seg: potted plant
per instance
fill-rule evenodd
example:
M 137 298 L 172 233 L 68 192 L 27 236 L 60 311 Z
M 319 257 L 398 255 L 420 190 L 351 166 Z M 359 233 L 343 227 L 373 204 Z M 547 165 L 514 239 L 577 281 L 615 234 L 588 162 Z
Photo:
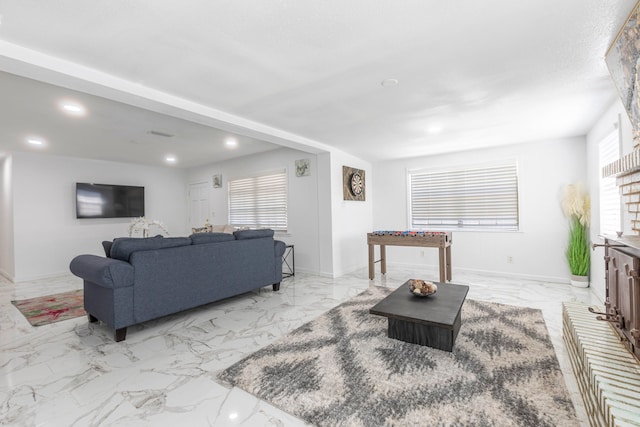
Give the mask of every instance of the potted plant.
M 578 185 L 570 184 L 565 188 L 565 194 L 562 204 L 563 214 L 569 219 L 569 234 L 568 245 L 566 251 L 566 255 L 572 277 L 571 284 L 578 287 L 589 287 L 590 251 L 588 228 L 590 224 L 590 199 L 589 195 L 583 192 Z

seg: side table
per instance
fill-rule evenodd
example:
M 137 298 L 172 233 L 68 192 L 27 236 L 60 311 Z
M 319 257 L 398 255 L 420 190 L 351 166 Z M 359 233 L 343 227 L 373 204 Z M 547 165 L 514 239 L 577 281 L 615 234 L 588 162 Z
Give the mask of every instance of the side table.
M 282 258 L 283 272 L 282 277 L 285 278 L 295 276 L 295 261 L 294 244 L 287 244 Z

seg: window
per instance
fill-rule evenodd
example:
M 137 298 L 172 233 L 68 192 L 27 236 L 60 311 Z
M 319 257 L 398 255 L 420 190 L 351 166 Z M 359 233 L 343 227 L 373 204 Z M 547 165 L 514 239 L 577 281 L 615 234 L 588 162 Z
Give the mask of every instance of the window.
M 423 170 L 409 172 L 409 224 L 412 229 L 481 230 L 518 230 L 519 222 L 517 162 L 513 161 L 506 163 L 435 171 Z
M 239 179 L 229 180 L 228 185 L 229 207 L 229 222 L 234 226 L 256 228 L 269 228 L 280 231 L 287 231 L 287 177 L 286 170 L 277 171 Z
M 622 231 L 621 220 L 621 202 L 619 190 L 616 184 L 616 179 L 613 175 L 609 177 L 600 177 L 599 191 L 600 201 L 599 205 L 600 209 L 600 234 L 613 234 L 617 231 Z M 599 143 L 599 169 L 600 173 L 605 165 L 609 164 L 619 159 L 620 154 L 619 134 L 617 128 L 602 139 Z

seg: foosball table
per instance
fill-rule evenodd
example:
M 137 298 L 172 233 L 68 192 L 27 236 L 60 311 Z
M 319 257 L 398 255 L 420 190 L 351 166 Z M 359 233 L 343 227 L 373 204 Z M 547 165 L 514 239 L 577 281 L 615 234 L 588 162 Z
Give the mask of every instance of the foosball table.
M 418 231 L 375 231 L 367 234 L 368 251 L 369 261 L 369 280 L 375 279 L 375 263 L 380 262 L 381 268 L 381 274 L 386 274 L 386 246 L 402 246 L 431 247 L 439 249 L 439 266 L 440 282 L 444 282 L 451 281 L 451 256 L 452 232 Z M 380 245 L 380 259 L 376 261 L 374 259 L 375 245 Z

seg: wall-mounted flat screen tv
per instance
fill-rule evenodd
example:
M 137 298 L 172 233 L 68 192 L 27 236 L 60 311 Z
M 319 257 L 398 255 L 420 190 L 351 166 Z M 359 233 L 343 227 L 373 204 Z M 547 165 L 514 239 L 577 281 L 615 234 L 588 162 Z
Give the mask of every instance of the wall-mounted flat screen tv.
M 81 183 L 76 183 L 76 218 L 117 218 L 140 217 L 145 215 L 144 191 L 144 187 L 136 186 L 113 185 L 105 184 Z

